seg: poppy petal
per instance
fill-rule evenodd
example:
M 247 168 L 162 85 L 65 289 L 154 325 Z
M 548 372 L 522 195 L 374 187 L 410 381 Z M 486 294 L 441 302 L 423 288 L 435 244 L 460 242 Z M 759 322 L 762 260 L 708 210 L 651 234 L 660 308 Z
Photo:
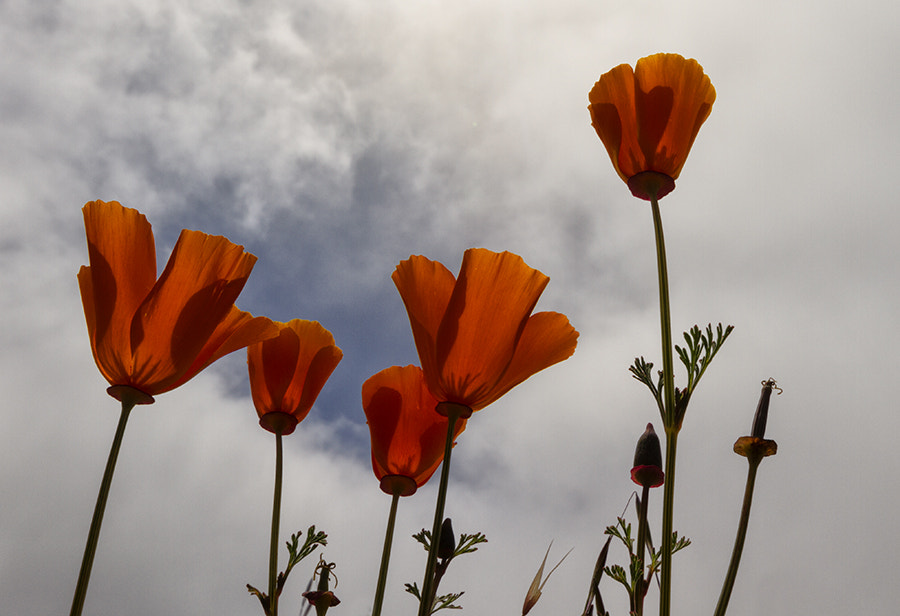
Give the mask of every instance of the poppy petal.
M 95 359 L 103 375 L 113 384 L 126 384 L 131 370 L 132 349 L 129 336 L 133 316 L 156 282 L 156 257 L 152 229 L 145 217 L 136 210 L 124 207 L 117 202 L 92 201 L 83 206 L 83 211 L 90 265 L 81 268 L 78 277 Z
M 604 144 L 618 174 L 625 181 L 646 167 L 646 161 L 643 159 L 638 139 L 635 97 L 635 81 L 632 66 L 623 63 L 602 75 L 589 94 L 589 108 L 594 128 Z
M 436 352 L 438 331 L 456 282 L 452 273 L 440 263 L 421 256 L 413 256 L 399 263 L 392 275 L 393 280 L 406 307 L 422 368 L 428 378 L 435 378 L 429 384 L 434 390 L 438 386 L 437 377 Z
M 483 249 L 470 249 L 465 252 L 459 275 L 440 327 L 437 338 L 436 359 L 441 381 L 440 386 L 446 401 L 463 403 L 474 410 L 485 406 L 484 397 L 493 389 L 506 371 L 529 316 L 549 280 L 547 276 L 527 265 L 522 258 L 509 252 L 497 253 Z
M 133 376 L 136 382 L 147 384 L 154 390 L 164 383 L 166 388 L 182 381 L 220 323 L 228 316 L 254 265 L 256 258 L 225 238 L 187 230 L 183 230 L 165 269 L 147 298 L 135 314 L 131 329 L 132 346 L 135 350 Z
M 484 405 L 491 403 L 534 374 L 550 366 L 569 358 L 575 351 L 579 334 L 572 326 L 565 315 L 554 312 L 539 312 L 529 318 L 508 368 Z
M 278 335 L 278 327 L 269 319 L 265 317 L 254 317 L 251 313 L 242 311 L 233 305 L 229 315 L 219 323 L 191 365 L 178 380 L 171 384 L 162 384 L 169 390 L 181 385 L 195 376 L 209 365 L 228 354 L 238 350 L 274 337 Z
M 428 389 L 421 369 L 416 366 L 394 366 L 372 376 L 364 384 L 362 390 L 362 402 L 371 434 L 373 471 L 379 480 L 392 474 L 412 478 L 419 487 L 425 484 L 442 462 L 447 430 L 447 418 L 434 411 L 438 401 Z M 465 429 L 466 420 L 459 420 L 455 426 L 455 439 Z
M 292 320 L 287 324 L 302 342 L 301 351 L 296 360 L 294 374 L 284 395 L 284 406 L 300 421 L 305 418 L 328 379 L 342 358 L 342 351 L 335 345 L 333 335 L 316 321 Z
M 252 396 L 259 416 L 275 412 L 291 414 L 299 423 L 307 416 L 322 388 L 342 358 L 342 352 L 334 343 L 333 335 L 317 322 L 296 319 L 286 323 L 279 323 L 267 320 L 275 329 L 278 335 L 248 347 L 248 365 Z
M 651 131 L 650 140 L 656 140 L 652 148 L 656 153 L 648 169 L 660 171 L 677 180 L 702 123 L 709 117 L 716 95 L 715 90 L 700 64 L 695 59 L 686 59 L 677 54 L 657 54 L 638 60 L 635 70 L 635 79 L 638 91 L 649 97 L 654 97 L 654 92 L 668 94 L 657 94 L 656 98 L 666 98 L 667 102 L 659 102 L 639 111 L 639 120 L 642 131 Z M 659 125 L 651 129 L 651 125 Z
M 604 144 L 618 174 L 626 182 L 640 173 L 651 171 L 666 175 L 673 181 L 678 178 L 701 126 L 710 114 L 715 98 L 715 89 L 697 61 L 674 54 L 661 53 L 639 59 L 633 70 L 629 65 L 623 64 L 602 75 L 589 94 L 592 124 Z

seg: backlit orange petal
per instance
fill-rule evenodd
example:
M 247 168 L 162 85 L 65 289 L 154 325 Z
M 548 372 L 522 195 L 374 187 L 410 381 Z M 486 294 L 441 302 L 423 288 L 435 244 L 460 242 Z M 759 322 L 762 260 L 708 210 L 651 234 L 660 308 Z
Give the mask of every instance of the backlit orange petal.
M 635 76 L 639 93 L 638 120 L 642 134 L 642 140 L 646 140 L 645 148 L 653 148 L 655 154 L 650 163 L 649 170 L 659 171 L 677 179 L 702 124 L 710 114 L 715 98 L 715 90 L 699 63 L 692 59 L 686 59 L 677 54 L 656 54 L 641 59 L 636 63 Z M 641 108 L 641 97 L 646 105 Z
M 322 388 L 342 358 L 342 352 L 334 343 L 333 335 L 317 322 L 296 319 L 286 323 L 269 322 L 277 328 L 277 336 L 248 347 L 248 364 L 252 397 L 259 416 L 274 412 L 289 413 L 299 422 L 307 416 Z
M 491 403 L 534 374 L 571 356 L 575 350 L 579 333 L 571 326 L 565 315 L 553 312 L 539 312 L 529 318 L 515 351 L 515 354 L 507 370 L 485 404 Z
M 92 279 L 89 266 L 82 266 L 77 275 L 79 286 L 92 353 L 96 363 L 102 375 L 111 383 L 115 382 L 116 378 L 122 371 L 108 370 L 104 362 L 102 363 L 97 353 L 96 336 L 96 309 L 94 303 L 94 297 Z
M 295 362 L 295 371 L 283 399 L 283 407 L 288 409 L 299 421 L 305 418 L 325 383 L 342 358 L 342 352 L 335 344 L 331 333 L 315 321 L 293 320 L 287 324 L 301 341 L 300 352 Z
M 436 379 L 430 385 L 437 388 L 436 342 L 438 330 L 452 294 L 456 280 L 452 273 L 440 263 L 421 256 L 413 256 L 399 263 L 392 275 L 393 280 L 406 307 L 421 365 L 427 377 Z
M 282 323 L 272 322 L 278 331 L 278 335 L 265 341 L 247 346 L 247 360 L 252 399 L 259 414 L 280 411 L 281 398 L 295 369 L 295 359 L 299 352 L 299 340 L 293 332 Z M 268 359 L 274 357 L 274 362 Z
M 461 403 L 475 410 L 486 405 L 485 399 L 504 374 L 512 358 L 526 322 L 549 280 L 547 276 L 527 265 L 522 258 L 509 252 L 497 253 L 483 249 L 470 249 L 465 252 L 459 275 L 438 333 L 436 352 L 436 362 L 440 375 L 440 392 L 446 401 Z
M 128 384 L 121 381 L 130 374 L 132 351 L 129 341 L 132 318 L 156 282 L 156 261 L 154 241 L 150 224 L 137 210 L 125 208 L 117 202 L 94 201 L 86 204 L 83 210 L 90 266 L 81 268 L 78 277 L 94 357 L 101 372 L 111 384 Z
M 412 478 L 420 488 L 431 477 L 442 461 L 447 430 L 447 418 L 434 411 L 438 401 L 427 388 L 422 371 L 416 366 L 394 366 L 372 376 L 363 384 L 362 399 L 371 437 L 373 470 L 379 481 L 390 474 Z M 465 428 L 466 420 L 462 419 L 455 426 L 455 439 Z
M 133 380 L 144 387 L 137 387 L 152 395 L 161 384 L 181 382 L 220 322 L 228 316 L 254 265 L 256 258 L 225 238 L 187 230 L 183 230 L 165 269 L 151 292 L 136 314 L 131 329 L 131 343 L 134 350 Z
M 594 128 L 601 139 L 619 176 L 625 181 L 646 167 L 646 161 L 642 158 L 638 138 L 635 99 L 635 81 L 632 66 L 623 63 L 602 75 L 589 93 L 589 108 Z
M 633 71 L 629 65 L 621 65 L 602 75 L 589 94 L 592 123 L 605 146 L 620 177 L 627 182 L 636 175 L 649 171 L 663 174 L 672 180 L 670 191 L 681 171 L 701 126 L 709 115 L 715 98 L 715 90 L 699 64 L 694 59 L 686 59 L 677 54 L 657 54 L 639 59 Z
M 279 332 L 277 325 L 267 317 L 256 317 L 233 306 L 228 316 L 220 322 L 199 353 L 190 367 L 173 384 L 162 383 L 166 390 L 174 389 L 195 376 L 209 365 L 222 357 L 235 351 L 277 336 Z

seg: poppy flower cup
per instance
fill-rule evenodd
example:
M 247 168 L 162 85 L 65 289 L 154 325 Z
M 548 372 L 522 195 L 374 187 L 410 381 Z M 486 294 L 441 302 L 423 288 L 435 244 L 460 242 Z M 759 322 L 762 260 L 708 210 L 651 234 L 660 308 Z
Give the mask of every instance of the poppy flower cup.
M 373 470 L 384 492 L 392 494 L 398 490 L 402 496 L 411 495 L 429 480 L 443 460 L 449 419 L 435 411 L 438 403 L 427 387 L 420 367 L 410 365 L 405 367 L 395 366 L 384 370 L 370 377 L 362 386 L 362 400 L 371 436 L 371 451 Z M 465 430 L 466 420 L 462 419 L 454 425 L 454 439 Z
M 155 246 L 151 226 L 143 215 L 116 202 L 93 201 L 83 207 L 90 264 L 79 269 L 78 278 L 93 355 L 101 373 L 111 386 L 109 393 L 121 401 L 123 396 L 134 397 L 138 404 L 152 402 L 152 396 L 171 390 L 185 383 L 214 361 L 229 353 L 277 334 L 270 321 L 239 310 L 234 305 L 257 259 L 225 238 L 188 230 L 182 231 L 162 275 L 158 279 Z
M 589 109 L 593 126 L 605 146 L 617 173 L 628 185 L 634 195 L 642 199 L 661 198 L 673 190 L 700 128 L 710 114 L 716 95 L 715 89 L 697 61 L 674 54 L 661 53 L 642 58 L 634 66 L 622 64 L 602 75 L 589 93 Z
M 320 392 L 343 356 L 342 352 L 335 344 L 332 334 L 318 322 L 296 319 L 285 323 L 271 322 L 278 332 L 277 336 L 248 347 L 248 367 L 252 398 L 263 428 L 271 432 L 286 435 L 293 432 L 297 424 L 307 416 Z

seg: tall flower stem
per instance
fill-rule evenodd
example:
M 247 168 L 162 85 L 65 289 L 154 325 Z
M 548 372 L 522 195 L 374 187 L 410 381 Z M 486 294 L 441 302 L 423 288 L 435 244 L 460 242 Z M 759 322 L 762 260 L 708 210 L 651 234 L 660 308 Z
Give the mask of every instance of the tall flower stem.
M 395 490 L 393 494 L 385 536 L 383 551 L 379 574 L 372 612 L 372 616 L 380 616 L 381 612 L 388 570 L 392 545 L 393 535 L 396 515 L 400 494 L 399 490 Z
M 70 616 L 79 616 L 82 611 L 86 595 L 106 504 L 108 497 L 114 472 L 126 425 L 131 411 L 137 402 L 123 398 L 121 412 L 106 466 L 102 479 L 94 511 L 72 604 Z
M 647 517 L 650 485 L 643 485 L 642 492 L 638 515 L 637 554 L 641 566 L 640 573 L 635 579 L 634 604 L 632 607 L 636 616 L 642 616 L 644 597 L 646 593 L 646 584 L 644 580 L 645 561 L 644 556 L 648 525 Z
M 448 419 L 448 425 L 440 480 L 437 498 L 430 546 L 422 588 L 418 616 L 430 616 L 433 602 L 434 577 L 441 531 L 443 521 L 453 441 L 456 423 L 463 416 L 469 417 L 471 410 L 462 405 L 450 403 L 440 403 L 439 408 L 441 413 L 446 415 Z
M 665 481 L 664 485 L 661 554 L 660 616 L 668 616 L 670 612 L 672 571 L 671 573 L 674 497 L 675 488 L 674 484 L 676 460 L 676 452 L 678 429 L 666 427 L 666 436 Z
M 661 563 L 660 616 L 669 616 L 671 599 L 671 582 L 672 534 L 675 484 L 675 466 L 677 437 L 680 427 L 676 418 L 674 380 L 673 352 L 667 266 L 664 237 L 658 199 L 654 196 L 651 200 L 651 206 L 655 233 L 658 269 L 663 370 L 664 405 L 665 413 L 662 417 L 665 429 L 666 445 L 665 474 L 661 547 L 662 554 Z
M 749 467 L 742 507 L 739 523 L 731 559 L 715 611 L 713 616 L 724 616 L 732 592 L 739 566 L 748 525 L 754 487 L 758 467 L 763 457 L 762 455 L 748 455 Z
M 278 599 L 277 594 L 278 550 L 282 485 L 283 450 L 282 443 L 282 435 L 279 431 L 275 433 L 276 439 L 276 451 L 275 484 L 274 488 L 272 522 L 270 544 L 268 597 L 269 601 L 269 616 L 277 616 Z

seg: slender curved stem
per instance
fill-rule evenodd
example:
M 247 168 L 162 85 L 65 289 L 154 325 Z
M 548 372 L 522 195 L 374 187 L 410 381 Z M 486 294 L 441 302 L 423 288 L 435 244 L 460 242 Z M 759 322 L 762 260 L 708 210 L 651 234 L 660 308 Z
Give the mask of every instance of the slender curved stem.
M 420 595 L 421 599 L 419 609 L 418 616 L 430 616 L 433 602 L 434 577 L 445 504 L 455 426 L 461 415 L 461 411 L 457 405 L 451 405 L 447 406 L 448 427 L 441 473 L 430 546 L 422 588 Z
M 679 428 L 675 410 L 674 373 L 670 307 L 666 255 L 663 229 L 658 200 L 654 197 L 651 201 L 655 235 L 658 266 L 662 355 L 663 363 L 664 413 L 663 420 L 666 437 L 666 457 L 661 548 L 662 552 L 661 569 L 660 616 L 669 616 L 671 599 L 671 584 L 672 532 L 674 501 L 676 445 Z
M 395 521 L 400 495 L 399 487 L 393 494 L 385 536 L 383 551 L 379 574 L 372 612 L 372 616 L 380 616 L 382 607 L 390 558 Z
M 268 588 L 269 612 L 270 616 L 277 616 L 278 597 L 277 596 L 278 550 L 282 488 L 282 477 L 283 457 L 282 436 L 281 432 L 276 432 L 276 456 L 275 479 L 270 547 L 269 566 L 269 584 Z
M 713 616 L 724 616 L 734 585 L 741 557 L 747 530 L 757 470 L 763 456 L 748 456 L 749 465 L 748 474 L 740 518 L 731 559 L 715 611 Z
M 83 608 L 95 555 L 104 513 L 119 452 L 128 418 L 136 402 L 122 401 L 122 409 L 97 498 L 73 600 L 70 616 L 79 616 Z

